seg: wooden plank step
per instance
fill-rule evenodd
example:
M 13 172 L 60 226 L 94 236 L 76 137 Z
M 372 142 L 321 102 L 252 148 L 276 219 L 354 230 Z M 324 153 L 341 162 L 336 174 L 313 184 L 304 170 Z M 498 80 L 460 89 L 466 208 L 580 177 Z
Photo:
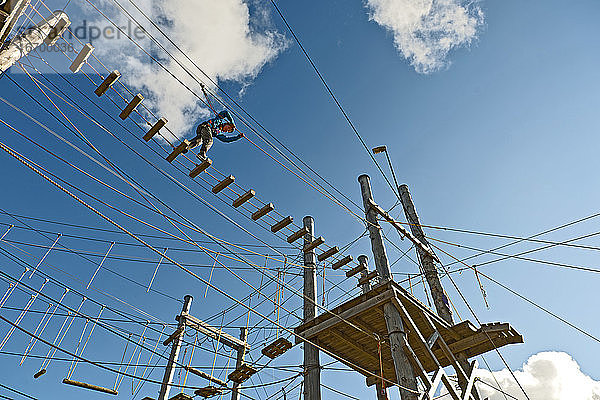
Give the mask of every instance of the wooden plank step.
M 359 265 L 346 272 L 346 277 L 348 278 L 353 276 L 361 272 L 366 269 L 365 265 L 361 264 L 359 264 Z
M 118 392 L 115 390 L 99 386 L 67 379 L 63 379 L 62 383 L 73 386 L 75 386 L 104 393 L 110 394 L 113 395 L 118 395 Z
M 332 265 L 332 269 L 336 270 L 349 263 L 353 260 L 352 256 L 349 255 L 339 260 Z
M 170 163 L 180 154 L 188 147 L 190 143 L 189 141 L 184 139 L 177 147 L 175 147 L 173 151 L 167 156 L 166 160 Z
M 243 383 L 247 380 L 254 374 L 258 371 L 251 366 L 243 362 L 239 367 L 228 375 L 228 379 L 239 384 Z
M 94 92 L 98 97 L 100 97 L 105 94 L 112 85 L 119 79 L 121 75 L 119 71 L 117 70 L 113 70 L 98 87 Z
M 226 177 L 212 188 L 212 192 L 216 194 L 217 193 L 218 193 L 230 185 L 235 181 L 235 177 L 233 175 L 229 175 L 231 176 Z
M 223 393 L 223 390 L 219 388 L 212 386 L 208 386 L 196 390 L 194 393 L 199 396 L 206 398 L 212 397 Z
M 276 225 L 271 226 L 271 230 L 274 234 L 275 233 L 282 229 L 293 222 L 293 217 L 289 216 L 283 219 L 275 224 Z
M 63 15 L 56 23 L 47 36 L 44 40 L 44 44 L 50 47 L 54 46 L 63 34 L 71 24 L 70 20 Z
M 358 285 L 356 286 L 360 286 L 368 282 L 372 279 L 378 276 L 377 271 L 375 270 L 373 271 L 372 271 L 368 274 L 366 276 L 362 277 L 358 280 Z
M 90 43 L 86 43 L 81 50 L 75 58 L 69 68 L 73 73 L 77 73 L 90 56 L 94 50 L 94 47 Z
M 204 171 L 212 164 L 212 160 L 207 158 L 202 163 L 198 165 L 191 171 L 190 170 L 189 177 L 194 178 Z
M 274 205 L 271 203 L 269 203 L 263 207 L 252 214 L 251 218 L 255 221 L 259 219 L 264 216 L 270 212 L 274 210 Z
M 165 126 L 168 121 L 165 117 L 161 117 L 149 130 L 143 137 L 143 138 L 146 142 L 150 141 L 155 134 L 158 133 L 161 128 Z
M 123 120 L 127 119 L 127 118 L 143 100 L 144 99 L 142 95 L 138 93 L 139 94 L 135 95 L 129 103 L 123 110 L 120 114 L 119 117 Z
M 330 257 L 339 252 L 339 248 L 336 246 L 335 246 L 331 248 L 322 253 L 317 256 L 318 261 L 322 261 Z
M 255 196 L 255 191 L 251 189 L 245 193 L 241 195 L 236 199 L 233 201 L 233 205 L 236 209 L 245 203 Z
M 303 251 L 303 252 L 307 252 L 314 249 L 319 246 L 325 242 L 325 239 L 321 236 L 304 246 Z
M 272 359 L 273 359 L 286 352 L 292 347 L 292 343 L 288 340 L 284 338 L 279 338 L 274 342 L 270 344 L 261 350 L 262 354 Z
M 301 238 L 305 235 L 309 233 L 309 232 L 308 228 L 304 227 L 303 227 L 289 236 L 288 235 L 287 241 L 288 243 L 292 243 L 297 240 Z
M 170 400 L 193 400 L 193 397 L 182 392 L 179 393 L 169 399 Z

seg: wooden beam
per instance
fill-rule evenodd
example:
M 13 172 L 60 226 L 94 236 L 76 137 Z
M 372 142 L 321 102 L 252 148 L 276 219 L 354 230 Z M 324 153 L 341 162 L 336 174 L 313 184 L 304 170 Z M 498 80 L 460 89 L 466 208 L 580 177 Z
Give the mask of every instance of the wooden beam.
M 164 347 L 165 346 L 168 346 L 169 344 L 183 333 L 184 329 L 185 328 L 181 327 L 177 329 L 163 342 Z
M 129 103 L 123 110 L 120 114 L 119 117 L 123 120 L 127 119 L 127 118 L 136 108 L 143 100 L 144 99 L 142 95 L 138 93 L 139 94 L 135 95 Z
M 335 270 L 336 270 L 349 263 L 353 260 L 352 256 L 349 255 L 339 260 L 332 265 L 332 269 Z
M 178 146 L 174 148 L 172 152 L 167 156 L 166 160 L 170 163 L 180 154 L 190 145 L 189 141 L 184 139 Z
M 349 278 L 361 272 L 366 269 L 366 266 L 362 264 L 359 264 L 359 265 L 346 272 L 346 277 Z
M 80 382 L 68 379 L 63 379 L 62 383 L 73 386 L 75 386 L 87 389 L 96 391 L 113 395 L 118 395 L 118 392 L 115 390 L 102 387 L 82 382 Z
M 373 279 L 378 276 L 378 271 L 376 270 L 374 270 L 372 271 L 363 277 L 361 277 L 358 281 L 358 285 L 356 286 L 360 286 Z
M 214 327 L 203 321 L 195 317 L 188 314 L 183 317 L 186 325 L 208 336 L 233 349 L 244 347 L 249 351 L 251 346 L 247 343 Z M 177 320 L 182 317 L 177 316 Z
M 75 58 L 69 68 L 73 73 L 77 73 L 83 65 L 87 60 L 94 50 L 94 48 L 89 42 L 83 46 L 81 50 Z
M 194 178 L 207 169 L 212 164 L 212 160 L 208 158 L 206 158 L 202 163 L 198 165 L 191 171 L 190 170 L 189 177 Z
M 118 70 L 114 70 L 108 75 L 102 83 L 98 86 L 94 92 L 98 97 L 100 97 L 105 94 L 112 85 L 119 79 L 121 75 L 119 71 Z
M 158 133 L 161 128 L 165 126 L 168 121 L 165 117 L 161 117 L 149 130 L 143 137 L 143 139 L 147 142 L 151 140 L 154 136 L 154 135 Z
M 274 210 L 274 206 L 272 203 L 268 203 L 260 209 L 253 213 L 251 217 L 254 221 L 256 221 L 270 212 Z
M 319 246 L 325 242 L 325 239 L 321 236 L 315 239 L 311 242 L 304 246 L 303 251 L 303 252 L 307 252 L 314 249 Z
M 322 253 L 317 256 L 318 261 L 320 262 L 330 257 L 339 252 L 339 248 L 336 246 L 335 246 L 331 248 Z
M 271 230 L 274 234 L 275 233 L 282 229 L 293 222 L 293 217 L 289 216 L 283 219 L 275 224 L 271 226 Z
M 304 227 L 303 227 L 289 236 L 288 235 L 287 241 L 288 243 L 292 243 L 297 240 L 301 238 L 305 235 L 309 233 L 308 228 Z
M 255 191 L 251 189 L 245 193 L 241 195 L 236 199 L 233 201 L 233 205 L 236 209 L 242 205 L 248 201 L 255 196 Z
M 394 293 L 390 291 L 386 291 L 365 301 L 339 314 L 332 315 L 326 320 L 314 326 L 303 331 L 295 332 L 303 338 L 296 337 L 296 343 L 303 342 L 302 338 L 309 339 L 325 329 L 329 328 L 337 324 L 348 324 L 346 321 L 373 307 L 389 301 Z
M 348 339 L 344 334 L 335 328 L 331 328 L 326 332 L 339 341 L 341 341 L 349 346 L 359 353 L 368 358 L 373 362 L 378 365 L 379 363 L 379 358 L 368 352 L 364 350 L 364 348 L 358 345 L 353 341 Z
M 224 178 L 221 182 L 217 183 L 212 189 L 212 192 L 216 194 L 217 193 L 218 193 L 230 185 L 235 181 L 235 177 L 233 175 L 229 175 L 229 176 Z

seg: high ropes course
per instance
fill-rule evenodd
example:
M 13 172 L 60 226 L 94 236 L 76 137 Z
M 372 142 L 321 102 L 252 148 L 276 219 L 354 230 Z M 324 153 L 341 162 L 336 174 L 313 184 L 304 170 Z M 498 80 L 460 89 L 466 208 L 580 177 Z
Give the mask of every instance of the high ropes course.
M 361 193 L 345 194 L 266 128 L 180 48 L 133 0 L 127 0 L 142 18 L 136 18 L 117 0 L 110 1 L 124 18 L 145 29 L 153 48 L 149 49 L 118 26 L 94 0 L 84 2 L 133 43 L 151 62 L 213 112 L 213 104 L 234 115 L 248 150 L 268 159 L 280 174 L 313 191 L 358 226 L 357 231 L 335 234 L 346 242 L 330 242 L 315 231 L 316 220 L 287 212 L 284 204 L 267 194 L 265 181 L 243 182 L 217 159 L 197 157 L 169 126 L 168 116 L 157 115 L 114 66 L 106 65 L 96 56 L 94 47 L 77 39 L 75 55 L 62 51 L 71 71 L 84 77 L 78 82 L 61 73 L 34 46 L 10 64 L 23 75 L 18 80 L 3 70 L 0 82 L 19 96 L 0 91 L 0 147 L 5 159 L 25 169 L 73 211 L 69 216 L 38 215 L 25 210 L 0 206 L 0 355 L 4 369 L 13 369 L 30 378 L 30 387 L 16 388 L 0 381 L 1 398 L 38 398 L 27 393 L 40 385 L 53 394 L 141 399 L 227 398 L 316 400 L 315 391 L 330 399 L 362 399 L 353 385 L 338 383 L 362 375 L 368 385 L 377 387 L 370 397 L 382 399 L 395 390 L 404 399 L 480 399 L 476 386 L 485 385 L 504 394 L 502 385 L 477 380 L 475 357 L 491 370 L 485 357 L 496 357 L 512 372 L 500 348 L 525 340 L 509 323 L 483 322 L 468 299 L 475 292 L 488 310 L 495 304 L 488 288 L 499 289 L 593 341 L 600 342 L 595 335 L 494 276 L 489 266 L 506 260 L 582 273 L 599 273 L 599 268 L 542 258 L 536 254 L 551 249 L 597 252 L 600 248 L 581 242 L 600 234 L 596 231 L 565 240 L 549 240 L 549 234 L 594 221 L 600 212 L 526 237 L 419 223 L 410 197 L 388 178 L 276 3 L 270 2 L 398 201 L 384 208 L 375 201 L 367 175 L 360 177 Z M 48 43 L 69 43 L 64 36 L 69 23 L 65 8 L 55 12 L 43 1 L 14 0 L 1 5 L 2 37 L 5 49 L 31 34 Z M 375 254 L 373 261 L 356 252 L 371 245 Z M 169 58 L 180 68 L 174 73 L 163 61 Z M 143 176 L 132 171 L 134 165 L 145 170 Z M 521 385 L 521 398 L 530 399 Z M 36 194 L 44 202 L 45 193 Z

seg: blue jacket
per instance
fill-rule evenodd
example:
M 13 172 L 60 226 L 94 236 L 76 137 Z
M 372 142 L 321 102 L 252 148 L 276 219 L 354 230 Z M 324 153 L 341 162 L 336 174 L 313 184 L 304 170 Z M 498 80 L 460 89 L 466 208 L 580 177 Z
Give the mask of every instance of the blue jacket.
M 227 110 L 225 110 L 220 112 L 213 118 L 202 123 L 205 124 L 209 124 L 211 128 L 213 137 L 214 137 L 225 143 L 233 142 L 239 140 L 242 136 L 241 134 L 230 136 L 223 134 L 221 130 L 222 125 L 227 124 L 233 125 L 235 130 L 235 124 L 232 117 Z

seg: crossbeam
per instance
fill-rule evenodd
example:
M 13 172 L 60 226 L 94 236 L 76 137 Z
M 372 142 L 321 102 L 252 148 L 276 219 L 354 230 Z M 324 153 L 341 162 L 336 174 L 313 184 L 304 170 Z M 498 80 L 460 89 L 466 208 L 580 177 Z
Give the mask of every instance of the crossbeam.
M 425 245 L 410 232 L 404 228 L 401 224 L 393 219 L 387 212 L 374 202 L 370 199 L 370 206 L 376 213 L 380 215 L 389 223 L 395 228 L 404 236 L 408 238 L 413 244 L 421 250 L 429 255 L 435 260 L 439 262 L 437 256 L 433 253 L 429 247 Z
M 195 317 L 188 314 L 183 316 L 185 324 L 191 328 L 212 338 L 233 349 L 246 348 L 246 350 L 250 350 L 250 346 L 248 343 L 244 342 L 239 339 L 224 332 Z M 179 320 L 180 316 L 176 318 Z

